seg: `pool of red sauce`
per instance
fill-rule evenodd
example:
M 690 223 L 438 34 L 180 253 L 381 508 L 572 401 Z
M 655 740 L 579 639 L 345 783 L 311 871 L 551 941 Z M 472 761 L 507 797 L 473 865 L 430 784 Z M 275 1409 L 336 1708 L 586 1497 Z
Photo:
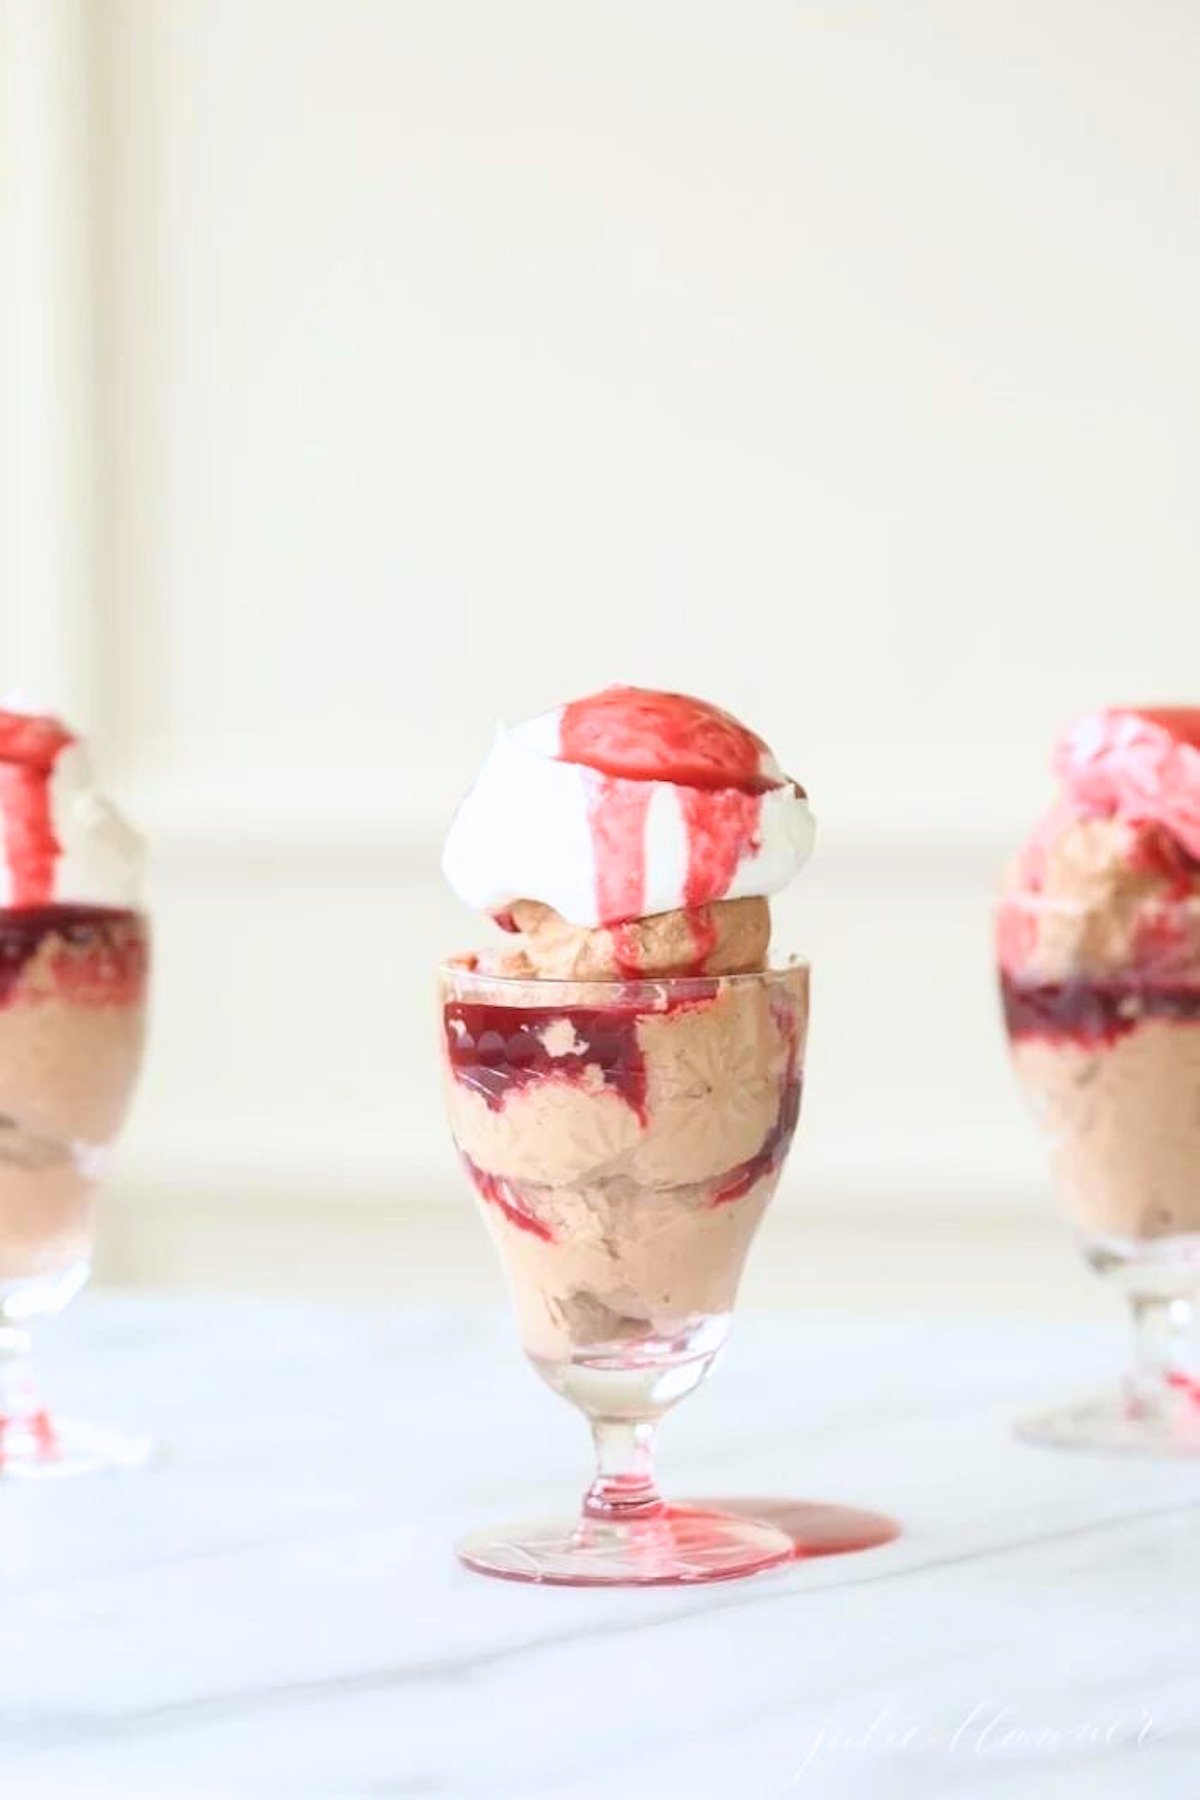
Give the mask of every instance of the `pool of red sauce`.
M 822 1503 L 773 1495 L 769 1497 L 705 1498 L 683 1503 L 683 1507 L 668 1507 L 668 1511 L 695 1509 L 733 1514 L 776 1526 L 792 1539 L 796 1560 L 858 1552 L 885 1545 L 901 1536 L 901 1524 L 887 1515 L 860 1508 L 831 1503 Z

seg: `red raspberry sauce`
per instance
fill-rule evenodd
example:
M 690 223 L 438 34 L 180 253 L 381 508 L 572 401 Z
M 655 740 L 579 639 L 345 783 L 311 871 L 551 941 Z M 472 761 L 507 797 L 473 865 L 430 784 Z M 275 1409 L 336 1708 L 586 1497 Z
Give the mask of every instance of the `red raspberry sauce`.
M 1159 708 L 1138 706 L 1114 710 L 1128 712 L 1161 728 L 1177 741 L 1200 749 L 1200 708 L 1184 707 L 1165 707 Z
M 448 1061 L 456 1080 L 481 1095 L 490 1109 L 499 1111 L 511 1091 L 543 1079 L 582 1080 L 587 1070 L 598 1070 L 604 1086 L 619 1095 L 645 1123 L 646 1072 L 636 1028 L 641 1012 L 635 1008 L 531 1007 L 452 1001 L 444 1006 L 444 1037 Z M 552 1056 L 546 1048 L 544 1033 L 565 1022 L 572 1029 L 576 1048 L 564 1056 Z
M 691 696 L 618 686 L 565 706 L 560 723 L 560 759 L 593 771 L 589 815 L 596 872 L 597 913 L 602 924 L 615 924 L 645 915 L 645 837 L 651 782 L 670 783 L 679 789 L 688 849 L 683 904 L 689 910 L 722 898 L 729 890 L 741 860 L 758 848 L 761 795 L 778 784 L 761 771 L 767 748 L 763 741 L 723 710 Z
M 647 820 L 652 790 L 648 784 L 595 775 L 589 784 L 588 816 L 593 848 L 597 911 L 602 921 L 627 921 L 644 915 L 646 883 L 645 841 Z
M 145 921 L 137 912 L 101 906 L 64 903 L 19 909 L 0 909 L 0 1007 L 13 999 L 25 968 L 47 938 L 55 939 L 58 945 L 50 961 L 51 985 L 45 992 L 80 1005 L 121 1005 L 139 1002 L 144 992 L 149 955 Z M 46 997 L 40 987 L 31 998 Z
M 0 815 L 3 821 L 4 849 L 11 886 L 11 905 L 18 907 L 40 906 L 52 900 L 55 862 L 61 848 L 53 832 L 49 786 L 50 775 L 59 752 L 73 740 L 72 734 L 55 719 L 0 711 Z
M 1083 976 L 1055 983 L 1022 981 L 1002 971 L 1001 995 L 1007 1032 L 1015 1040 L 1034 1038 L 1072 1042 L 1083 1047 L 1106 1047 L 1122 1039 L 1148 1018 L 1166 1020 L 1181 1024 L 1200 1024 L 1200 988 L 1161 986 L 1133 978 L 1105 982 Z
M 468 1174 L 481 1198 L 487 1203 L 496 1206 L 513 1225 L 545 1241 L 553 1242 L 553 1234 L 543 1222 L 526 1210 L 513 1184 L 480 1168 L 464 1151 L 459 1153 Z
M 776 784 L 761 773 L 761 761 L 768 752 L 764 742 L 722 709 L 688 695 L 616 686 L 565 706 L 560 725 L 560 759 L 589 767 L 607 775 L 633 781 L 663 781 L 706 790 L 733 788 L 758 794 Z

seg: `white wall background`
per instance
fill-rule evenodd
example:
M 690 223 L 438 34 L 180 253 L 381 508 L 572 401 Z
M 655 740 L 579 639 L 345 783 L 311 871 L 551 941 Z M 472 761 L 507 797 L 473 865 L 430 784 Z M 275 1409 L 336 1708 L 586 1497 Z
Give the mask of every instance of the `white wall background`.
M 1006 853 L 1043 798 L 1046 743 L 1067 714 L 1110 698 L 1195 697 L 1200 689 L 1200 12 L 1183 0 L 507 0 L 95 0 L 0 0 L 5 90 L 2 352 L 8 469 L 0 499 L 3 676 L 67 706 L 94 729 L 109 783 L 154 832 L 160 956 L 154 1051 L 124 1160 L 110 1254 L 116 1273 L 285 1279 L 330 1257 L 415 1255 L 459 1200 L 439 1115 L 428 982 L 434 958 L 477 932 L 436 876 L 437 838 L 501 711 L 515 717 L 616 679 L 692 688 L 747 716 L 810 789 L 824 828 L 820 854 L 783 910 L 784 935 L 818 964 L 808 1114 L 775 1229 L 811 1214 L 970 1234 L 1045 1201 L 1040 1154 L 1006 1078 L 988 970 L 987 896 Z

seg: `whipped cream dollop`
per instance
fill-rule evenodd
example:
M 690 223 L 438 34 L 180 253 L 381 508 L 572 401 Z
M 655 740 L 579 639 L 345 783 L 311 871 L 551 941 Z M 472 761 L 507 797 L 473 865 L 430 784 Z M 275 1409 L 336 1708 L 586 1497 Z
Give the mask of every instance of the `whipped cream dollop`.
M 59 720 L 9 701 L 0 711 L 0 906 L 15 908 L 71 903 L 125 908 L 136 904 L 140 893 L 144 859 L 142 839 L 95 787 L 86 749 Z
M 1070 726 L 1056 747 L 1052 761 L 1068 802 L 1082 810 L 1100 813 L 1118 812 L 1130 818 L 1160 824 L 1193 859 L 1200 859 L 1200 709 L 1177 708 L 1111 709 L 1086 716 Z
M 619 686 L 554 710 L 513 728 L 500 727 L 479 776 L 453 819 L 443 853 L 443 869 L 452 888 L 471 908 L 501 916 L 519 899 L 540 901 L 576 925 L 598 927 L 723 900 L 771 896 L 790 882 L 811 852 L 815 825 L 803 791 L 785 775 L 765 744 L 726 712 L 687 696 Z

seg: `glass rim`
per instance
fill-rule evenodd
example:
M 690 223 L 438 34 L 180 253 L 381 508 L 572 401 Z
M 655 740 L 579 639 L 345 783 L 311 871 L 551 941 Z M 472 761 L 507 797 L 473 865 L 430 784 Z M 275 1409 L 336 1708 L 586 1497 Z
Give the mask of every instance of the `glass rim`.
M 623 977 L 601 978 L 577 977 L 543 977 L 534 973 L 519 975 L 491 973 L 484 969 L 467 967 L 462 959 L 452 956 L 443 959 L 436 965 L 436 974 L 444 981 L 511 991 L 534 988 L 540 992 L 568 991 L 578 999 L 581 989 L 614 996 L 635 990 L 664 989 L 682 997 L 711 998 L 714 987 L 748 988 L 791 975 L 811 972 L 810 959 L 792 956 L 778 966 L 726 974 L 675 976 L 649 973 Z M 465 959 L 478 953 L 464 952 L 460 956 Z

